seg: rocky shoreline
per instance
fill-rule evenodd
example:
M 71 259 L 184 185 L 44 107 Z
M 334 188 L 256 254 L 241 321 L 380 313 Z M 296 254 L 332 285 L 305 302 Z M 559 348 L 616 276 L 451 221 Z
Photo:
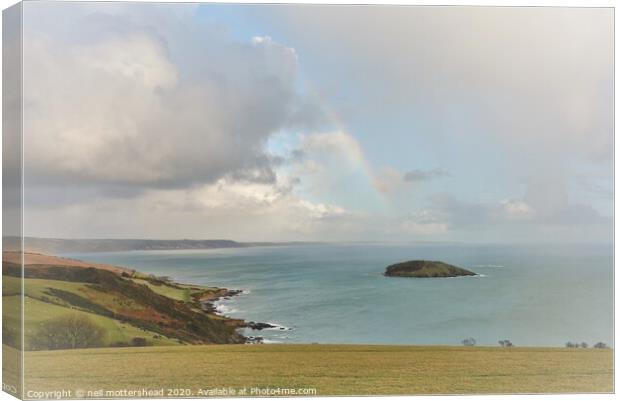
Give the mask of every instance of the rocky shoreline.
M 241 319 L 232 318 L 223 314 L 217 309 L 216 302 L 223 300 L 227 300 L 244 293 L 244 290 L 220 288 L 217 290 L 202 294 L 197 297 L 202 309 L 205 313 L 215 315 L 226 320 L 227 323 L 234 326 L 238 330 L 247 328 L 253 330 L 258 331 L 270 329 L 277 330 L 289 330 L 291 329 L 269 323 L 262 322 L 248 321 Z M 240 333 L 244 337 L 247 344 L 259 344 L 263 343 L 263 337 L 259 336 L 247 336 Z
M 218 308 L 217 301 L 228 300 L 245 292 L 241 290 L 182 283 L 168 276 L 157 276 L 122 267 L 55 256 L 28 252 L 23 254 L 23 267 L 21 253 L 3 251 L 3 276 L 25 280 L 48 280 L 41 290 L 32 295 L 39 305 L 52 304 L 56 308 L 65 308 L 68 313 L 91 313 L 113 321 L 119 328 L 119 338 L 104 342 L 105 346 L 128 346 L 136 331 L 122 331 L 129 326 L 145 332 L 142 337 L 135 337 L 143 343 L 155 345 L 186 344 L 226 344 L 261 343 L 263 337 L 248 335 L 264 329 L 278 330 L 273 324 L 257 322 L 226 316 L 225 312 Z M 71 283 L 70 292 L 64 283 Z
M 232 290 L 224 288 L 219 288 L 215 291 L 211 291 L 196 295 L 201 305 L 203 310 L 208 313 L 213 314 L 230 319 L 230 318 L 219 314 L 214 304 L 216 302 L 223 299 L 229 299 L 234 296 L 241 294 L 244 291 L 240 290 Z

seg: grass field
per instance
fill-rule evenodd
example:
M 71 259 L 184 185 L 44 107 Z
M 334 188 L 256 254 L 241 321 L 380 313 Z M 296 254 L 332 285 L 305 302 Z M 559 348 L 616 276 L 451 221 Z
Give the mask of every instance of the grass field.
M 245 388 L 316 388 L 316 395 L 427 394 L 613 392 L 613 351 L 608 349 L 523 348 L 424 346 L 308 345 L 210 345 L 206 346 L 186 346 L 27 352 L 25 357 L 26 389 L 39 391 L 54 389 L 112 390 L 146 388 L 189 389 L 194 397 L 199 389 L 219 387 Z
M 186 288 L 176 288 L 168 286 L 161 285 L 159 286 L 152 284 L 147 280 L 138 278 L 132 278 L 132 281 L 139 284 L 147 285 L 150 289 L 159 294 L 174 299 L 186 302 L 190 300 L 191 291 Z

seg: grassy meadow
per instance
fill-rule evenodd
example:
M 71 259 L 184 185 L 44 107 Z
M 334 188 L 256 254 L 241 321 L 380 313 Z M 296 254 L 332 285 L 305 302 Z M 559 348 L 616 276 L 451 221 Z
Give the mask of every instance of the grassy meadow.
M 515 393 L 613 392 L 613 351 L 609 349 L 517 348 L 510 349 L 493 347 L 328 345 L 206 345 L 190 346 L 73 350 L 27 352 L 25 358 L 26 390 L 44 391 L 57 388 L 92 390 L 102 389 L 107 390 L 146 388 L 157 389 L 188 389 L 196 397 L 198 389 L 222 387 L 243 388 L 315 388 L 317 395 L 358 395 Z

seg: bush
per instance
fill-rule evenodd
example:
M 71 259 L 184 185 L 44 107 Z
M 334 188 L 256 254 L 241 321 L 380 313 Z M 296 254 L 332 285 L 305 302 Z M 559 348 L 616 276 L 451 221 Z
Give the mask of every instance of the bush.
M 99 347 L 104 345 L 104 340 L 105 330 L 91 321 L 88 317 L 78 314 L 72 314 L 58 317 L 44 322 L 32 337 L 30 343 L 31 348 L 37 350 L 47 349 L 51 350 L 58 349 L 70 349 Z
M 513 347 L 513 345 L 511 341 L 507 340 L 500 340 L 499 343 L 501 347 Z
M 8 325 L 7 324 L 3 324 L 2 337 L 2 343 L 5 345 L 10 346 L 14 348 L 19 348 L 19 337 L 14 329 Z
M 588 348 L 588 344 L 584 342 L 583 341 L 580 345 L 581 348 Z
M 140 337 L 134 337 L 131 341 L 131 345 L 135 347 L 143 347 L 148 345 L 146 338 Z
M 607 344 L 600 342 L 596 343 L 593 347 L 599 349 L 604 349 L 608 348 Z
M 465 339 L 460 342 L 465 346 L 475 346 L 476 344 L 476 340 L 473 338 L 470 337 Z

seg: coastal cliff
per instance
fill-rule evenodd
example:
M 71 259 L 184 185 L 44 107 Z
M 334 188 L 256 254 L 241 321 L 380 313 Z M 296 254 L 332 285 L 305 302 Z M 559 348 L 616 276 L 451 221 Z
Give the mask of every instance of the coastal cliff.
M 25 253 L 24 285 L 29 311 L 26 317 L 26 349 L 36 349 L 31 337 L 49 320 L 65 316 L 82 316 L 106 332 L 100 345 L 107 346 L 195 344 L 227 344 L 244 343 L 249 339 L 238 333 L 238 329 L 246 326 L 246 321 L 218 315 L 211 304 L 219 299 L 236 295 L 238 291 L 219 288 L 176 283 L 165 277 L 157 277 L 121 267 L 94 263 L 34 253 Z M 19 280 L 22 274 L 21 265 L 18 261 L 20 254 L 16 252 L 3 252 L 3 301 L 9 304 L 20 302 L 21 285 Z M 4 316 L 17 322 L 20 316 Z

